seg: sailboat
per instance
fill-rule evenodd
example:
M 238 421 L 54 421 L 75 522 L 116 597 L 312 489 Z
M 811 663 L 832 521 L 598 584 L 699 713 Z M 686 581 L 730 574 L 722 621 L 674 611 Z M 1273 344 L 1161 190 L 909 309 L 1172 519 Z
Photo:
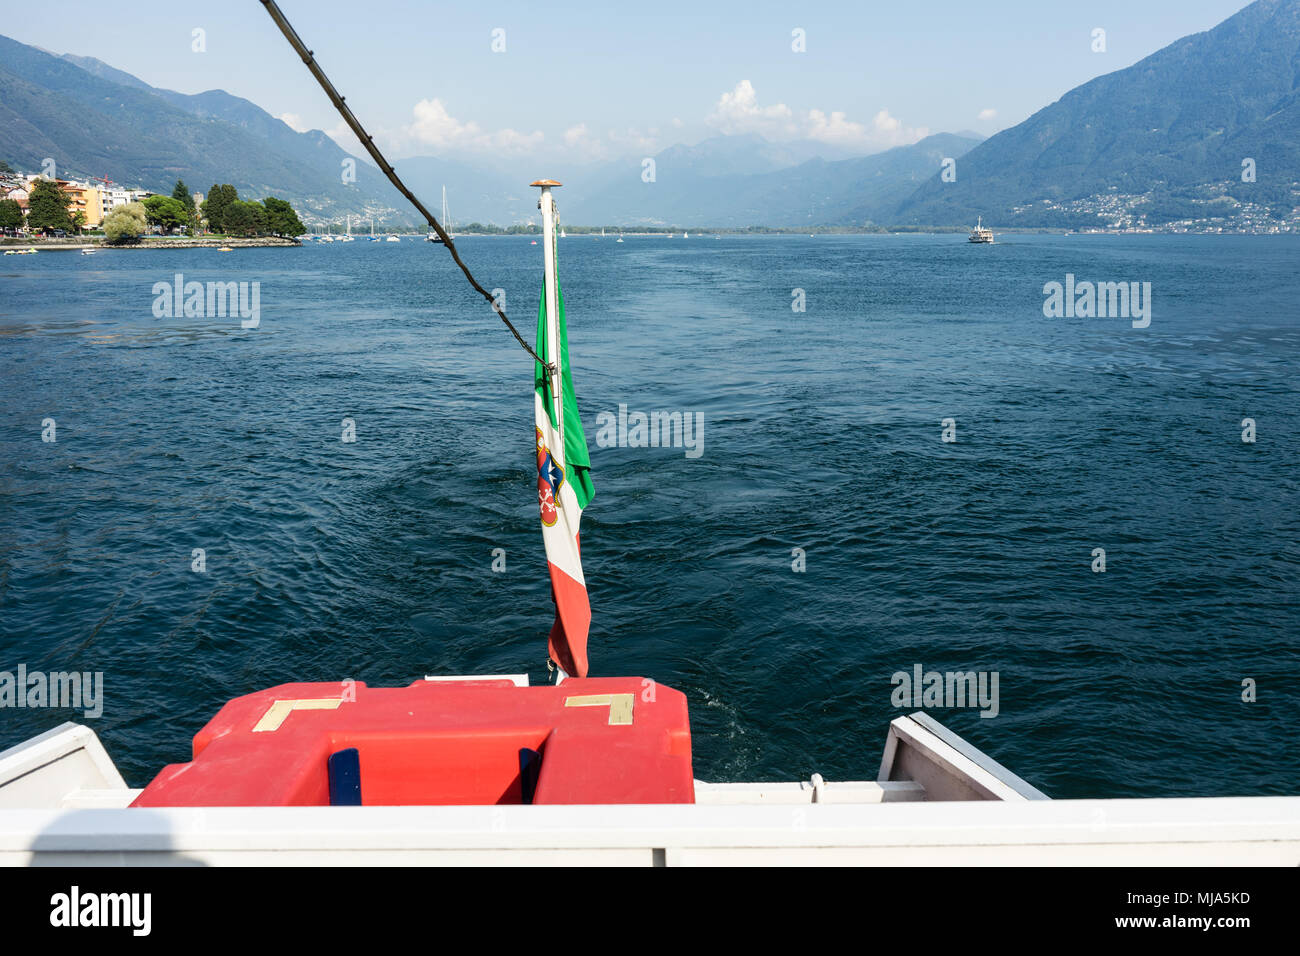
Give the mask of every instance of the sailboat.
M 623 243 L 624 241 L 623 236 L 621 233 L 619 237 L 616 241 L 618 243 Z
M 560 238 L 567 238 L 565 230 L 562 227 L 559 234 Z
M 688 239 L 689 237 L 689 233 L 685 231 L 683 233 L 683 239 Z
M 441 223 L 449 238 L 454 240 L 455 236 L 449 219 L 445 184 L 442 188 L 442 212 Z M 435 233 L 430 233 L 426 234 L 426 241 L 442 244 L 443 242 L 442 238 Z

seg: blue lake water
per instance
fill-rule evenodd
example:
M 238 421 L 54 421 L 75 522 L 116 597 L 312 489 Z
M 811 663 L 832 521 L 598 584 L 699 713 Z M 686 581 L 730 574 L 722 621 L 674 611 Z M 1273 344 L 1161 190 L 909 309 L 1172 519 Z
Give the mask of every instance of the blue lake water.
M 596 496 L 584 516 L 583 555 L 593 611 L 592 674 L 649 676 L 688 694 L 697 776 L 705 780 L 874 779 L 893 706 L 891 674 L 914 669 L 998 673 L 998 716 L 948 707 L 930 713 L 1053 797 L 1300 793 L 1300 502 L 1296 439 L 1300 389 L 1300 239 L 1290 237 L 1030 236 L 974 247 L 957 236 L 564 239 L 559 244 L 575 380 L 591 450 Z M 142 786 L 163 763 L 188 759 L 191 737 L 228 698 L 286 681 L 351 679 L 401 686 L 425 674 L 528 672 L 541 681 L 552 612 L 536 509 L 530 361 L 438 246 L 410 240 L 272 249 L 43 253 L 0 263 L 0 669 L 103 671 L 104 714 L 91 722 L 132 785 Z M 457 246 L 486 287 L 506 290 L 506 310 L 531 339 L 541 279 L 541 247 L 524 238 L 463 238 Z M 243 330 L 237 317 L 155 318 L 153 285 L 180 272 L 186 280 L 260 282 L 260 326 Z M 1153 320 L 1043 317 L 1044 283 L 1082 280 L 1151 282 Z M 703 450 L 596 446 L 597 414 L 628 411 L 700 413 Z M 0 709 L 0 749 L 80 714 L 67 710 Z M 1256 420 L 1257 442 L 1242 442 L 1242 419 Z M 206 550 L 206 572 L 190 570 L 194 548 Z M 956 420 L 956 443 L 940 440 L 945 418 Z M 343 418 L 355 421 L 356 443 L 341 441 Z M 56 420 L 56 442 L 42 442 L 44 419 Z M 1093 572 L 1094 548 L 1105 548 L 1106 572 Z M 492 572 L 495 548 L 505 549 L 506 571 Z

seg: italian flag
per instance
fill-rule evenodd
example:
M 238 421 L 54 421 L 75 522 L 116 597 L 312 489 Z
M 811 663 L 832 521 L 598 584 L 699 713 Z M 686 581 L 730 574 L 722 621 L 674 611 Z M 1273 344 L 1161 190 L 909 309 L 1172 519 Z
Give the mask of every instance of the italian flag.
M 549 638 L 549 656 L 568 676 L 585 677 L 588 671 L 587 642 L 591 613 L 580 557 L 579 526 L 582 511 L 595 493 L 590 476 L 590 459 L 571 379 L 564 305 L 556 278 L 557 315 L 554 322 L 548 322 L 545 287 L 542 293 L 538 322 L 536 354 L 549 364 L 558 352 L 560 375 L 559 395 L 555 395 L 554 378 L 541 363 L 535 363 L 535 423 L 540 517 L 556 612 Z

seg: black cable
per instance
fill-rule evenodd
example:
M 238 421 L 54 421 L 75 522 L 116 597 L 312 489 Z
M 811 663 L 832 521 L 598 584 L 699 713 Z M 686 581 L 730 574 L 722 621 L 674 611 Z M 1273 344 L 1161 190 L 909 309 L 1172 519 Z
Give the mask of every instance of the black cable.
M 457 252 L 453 241 L 436 219 L 405 185 L 375 145 L 336 89 L 314 59 L 313 51 L 307 49 L 274 0 L 261 0 L 268 13 L 284 35 L 300 56 L 344 120 L 390 181 L 415 207 L 434 229 L 473 288 L 485 298 L 523 348 L 540 364 L 554 375 L 555 366 L 542 360 L 523 338 L 493 297 L 474 277 Z

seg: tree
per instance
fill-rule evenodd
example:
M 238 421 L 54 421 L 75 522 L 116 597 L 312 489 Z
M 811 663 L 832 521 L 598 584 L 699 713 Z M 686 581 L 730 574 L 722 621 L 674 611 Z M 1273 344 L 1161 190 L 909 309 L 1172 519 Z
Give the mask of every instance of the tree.
M 225 213 L 226 232 L 231 235 L 252 236 L 267 232 L 267 212 L 261 203 L 236 200 L 227 209 Z
M 0 173 L 4 173 L 6 174 L 13 173 L 16 171 L 6 162 L 0 159 Z
M 289 202 L 275 197 L 267 197 L 264 202 L 266 217 L 266 228 L 271 234 L 282 236 L 297 236 L 305 232 L 305 228 Z
M 105 218 L 103 227 L 108 243 L 122 243 L 138 241 L 147 228 L 147 218 L 145 208 L 141 203 L 136 202 L 114 207 Z
M 24 224 L 24 219 L 21 206 L 16 200 L 5 199 L 0 201 L 0 228 L 19 228 Z
M 68 210 L 71 199 L 53 180 L 37 179 L 32 186 L 28 202 L 28 225 L 34 231 L 44 231 L 58 229 L 71 230 L 73 224 Z
M 182 180 L 178 179 L 172 193 L 172 198 L 181 203 L 187 212 L 186 225 L 192 235 L 199 223 L 199 213 L 192 195 Z
M 185 206 L 172 197 L 155 195 L 146 198 L 143 203 L 149 224 L 159 226 L 166 232 L 189 223 L 189 213 Z
M 82 232 L 86 224 L 87 220 L 85 212 L 81 210 L 73 212 L 71 218 L 73 229 L 78 233 Z
M 213 184 L 207 197 L 202 204 L 202 214 L 208 219 L 210 231 L 217 233 L 226 233 L 230 231 L 227 227 L 226 214 L 230 206 L 238 200 L 236 188 L 228 184 L 220 185 Z

